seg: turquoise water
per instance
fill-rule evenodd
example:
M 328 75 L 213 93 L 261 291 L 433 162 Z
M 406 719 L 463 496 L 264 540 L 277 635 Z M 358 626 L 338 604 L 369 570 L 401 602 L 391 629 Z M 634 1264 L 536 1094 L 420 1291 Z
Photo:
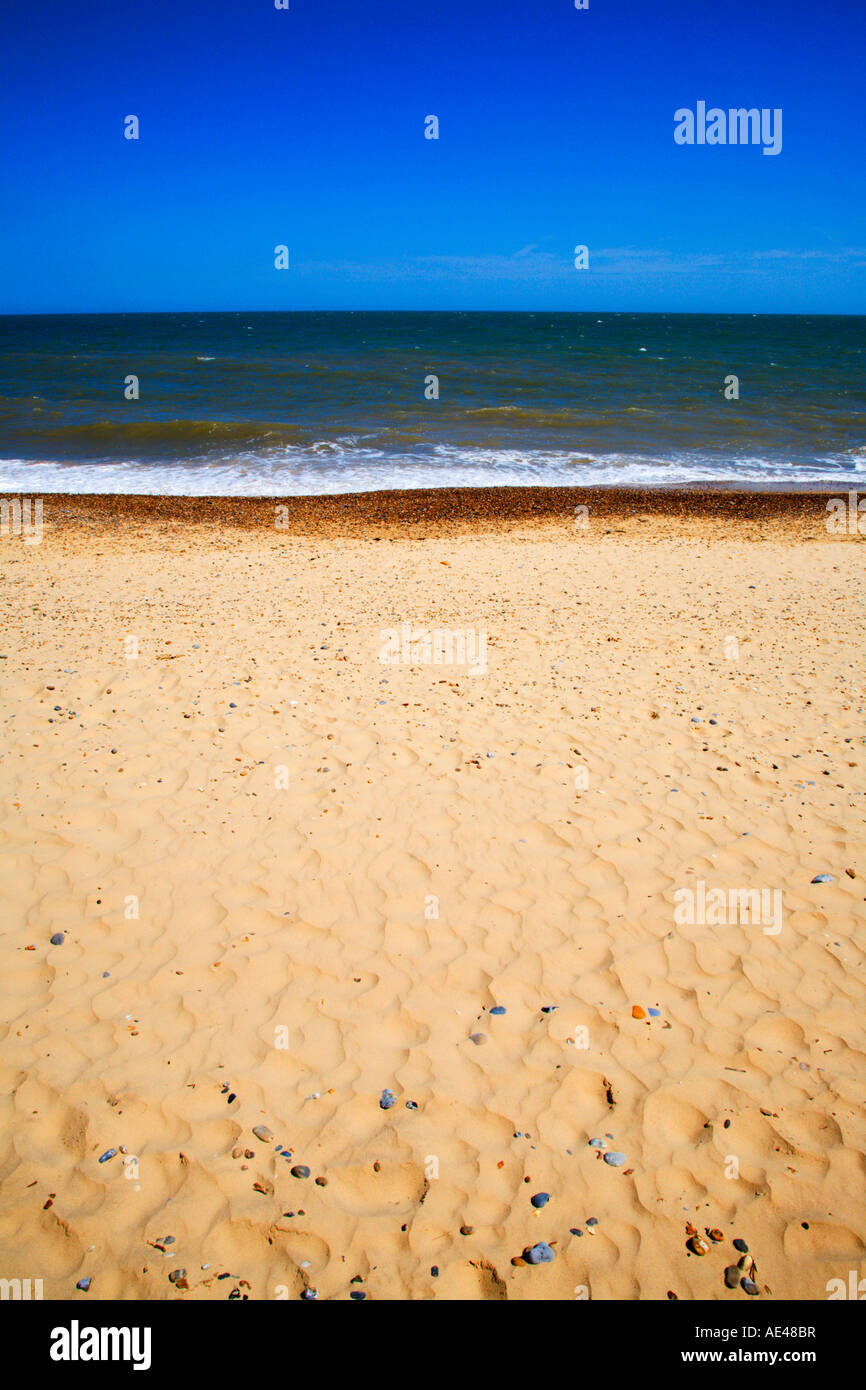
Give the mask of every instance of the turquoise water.
M 866 472 L 866 319 L 861 317 L 644 314 L 388 313 L 358 312 L 12 316 L 0 318 L 0 489 L 9 490 L 268 495 L 432 486 L 742 483 L 770 485 L 843 482 L 855 487 Z M 739 378 L 739 400 L 724 399 L 725 377 Z M 124 399 L 125 379 L 138 376 L 140 399 Z M 429 376 L 438 377 L 438 399 L 424 398 Z

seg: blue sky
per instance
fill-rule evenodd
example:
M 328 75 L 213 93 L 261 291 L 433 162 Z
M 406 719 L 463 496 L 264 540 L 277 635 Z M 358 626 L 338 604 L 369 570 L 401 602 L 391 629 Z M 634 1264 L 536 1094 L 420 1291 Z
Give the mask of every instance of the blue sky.
M 586 12 L 565 0 L 293 0 L 287 13 L 268 0 L 150 0 L 145 4 L 49 0 L 3 11 L 0 36 L 0 312 L 274 308 L 738 310 L 749 312 L 866 312 L 866 122 L 862 97 L 866 50 L 866 4 L 861 0 L 726 0 L 591 0 Z M 775 158 L 752 146 L 677 146 L 673 113 L 700 100 L 721 107 L 782 108 L 783 148 Z M 140 141 L 123 139 L 123 118 L 140 117 Z M 274 246 L 289 246 L 291 269 L 274 270 Z M 574 245 L 589 246 L 589 270 L 573 269 Z M 424 140 L 424 117 L 440 119 L 440 140 Z

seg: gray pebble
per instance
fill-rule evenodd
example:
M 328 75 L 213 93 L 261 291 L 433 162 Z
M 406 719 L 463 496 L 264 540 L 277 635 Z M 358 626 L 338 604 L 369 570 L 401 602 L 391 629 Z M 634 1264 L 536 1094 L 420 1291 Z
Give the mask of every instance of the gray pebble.
M 547 1243 L 542 1241 L 530 1248 L 525 1249 L 523 1253 L 523 1257 L 528 1264 L 536 1265 L 542 1263 L 551 1263 L 555 1258 L 555 1253 Z

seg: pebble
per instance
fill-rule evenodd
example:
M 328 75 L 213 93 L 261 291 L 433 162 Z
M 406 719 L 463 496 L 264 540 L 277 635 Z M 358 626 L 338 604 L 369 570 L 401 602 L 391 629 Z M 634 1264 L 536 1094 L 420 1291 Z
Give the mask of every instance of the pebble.
M 646 1016 L 644 1009 L 638 1005 L 632 1005 L 632 1017 L 636 1019 L 644 1019 Z
M 748 1244 L 741 1238 L 736 1238 L 732 1241 L 734 1248 L 742 1254 L 748 1253 L 749 1249 Z
M 186 1271 L 184 1267 L 171 1271 L 169 1275 L 169 1281 L 176 1285 L 186 1278 Z
M 496 1015 L 498 1016 L 507 1014 L 506 1008 L 503 1006 L 494 1006 L 490 1011 L 491 1015 Z
M 585 1223 L 588 1227 L 593 1228 L 597 1226 L 598 1222 L 597 1218 L 588 1218 Z
M 64 932 L 57 932 L 51 936 L 50 943 L 54 945 L 60 945 L 64 943 Z
M 618 1151 L 610 1151 L 603 1154 L 604 1162 L 610 1165 L 617 1167 L 624 1166 L 627 1161 L 626 1155 Z
M 555 1258 L 555 1253 L 547 1243 L 542 1241 L 530 1248 L 523 1250 L 523 1257 L 526 1262 L 533 1265 L 552 1262 Z
M 290 1171 L 292 1176 L 298 1179 L 305 1179 L 310 1177 L 310 1169 L 305 1165 L 294 1165 Z
M 545 1014 L 550 1014 L 560 1006 L 542 1006 L 541 1012 Z
M 302 1291 L 300 1296 L 302 1300 L 309 1301 L 318 1299 L 318 1290 L 311 1288 L 307 1288 Z
M 740 1279 L 740 1273 L 738 1269 L 734 1264 L 725 1269 L 724 1274 L 725 1286 L 732 1289 L 737 1287 Z
M 833 882 L 834 880 L 833 875 L 826 873 L 815 875 L 811 881 L 812 884 L 818 884 L 822 883 Z
M 439 1270 L 438 1266 L 431 1266 L 431 1277 L 439 1277 Z
M 750 1278 L 744 1277 L 740 1281 L 741 1286 L 745 1292 L 751 1296 L 758 1296 L 760 1291 L 756 1283 L 754 1283 Z
M 406 1101 L 406 1108 L 414 1111 L 418 1109 L 418 1103 L 413 1101 Z
M 386 1088 L 382 1092 L 379 1103 L 381 1109 L 386 1110 L 392 1108 L 396 1102 L 396 1097 L 392 1091 Z
M 364 1291 L 354 1290 L 350 1292 L 350 1299 L 354 1301 L 364 1301 L 367 1295 Z
M 606 1141 L 601 1138 L 593 1138 L 589 1140 L 589 1146 L 595 1149 L 602 1150 L 606 1148 Z
M 260 1125 L 253 1127 L 252 1131 L 253 1135 L 261 1141 L 269 1144 L 273 1139 L 273 1134 L 267 1126 Z
M 470 1225 L 462 1225 L 460 1228 L 460 1234 L 464 1236 L 468 1236 L 474 1234 L 474 1227 Z
M 545 1192 L 541 1192 L 532 1196 L 530 1200 L 533 1207 L 539 1209 L 544 1207 L 549 1202 L 550 1198 L 549 1194 Z
M 698 1256 L 703 1256 L 707 1254 L 710 1247 L 701 1237 L 696 1235 L 689 1238 L 686 1243 L 688 1249 Z
M 660 1017 L 661 1013 L 659 1009 L 653 1007 L 649 1007 L 648 1012 L 651 1017 Z
M 476 1045 L 484 1045 L 488 1040 L 486 1035 L 482 1033 L 475 1033 L 470 1036 L 470 1040 Z
M 87 1277 L 78 1281 L 76 1285 L 76 1289 L 86 1292 L 89 1291 L 92 1282 L 91 1277 Z
M 110 1148 L 103 1153 L 98 1160 L 101 1165 L 117 1155 L 117 1149 L 113 1148 Z

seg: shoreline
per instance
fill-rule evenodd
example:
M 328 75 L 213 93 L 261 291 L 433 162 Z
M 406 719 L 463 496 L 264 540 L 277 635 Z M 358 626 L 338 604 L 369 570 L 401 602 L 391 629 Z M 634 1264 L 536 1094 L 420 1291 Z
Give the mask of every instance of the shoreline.
M 371 527 L 408 524 L 436 530 L 467 529 L 498 529 L 504 525 L 574 521 L 576 506 L 586 506 L 589 517 L 602 521 L 627 521 L 639 515 L 645 520 L 778 524 L 795 524 L 805 532 L 834 539 L 826 530 L 826 507 L 816 504 L 820 498 L 847 497 L 846 489 L 826 487 L 803 490 L 714 489 L 699 486 L 684 488 L 579 488 L 541 487 L 441 488 L 292 496 L 190 496 L 143 494 L 41 494 L 46 522 L 68 524 L 116 522 L 159 523 L 274 529 L 276 508 L 285 507 L 277 534 L 348 534 L 349 529 L 363 532 Z

